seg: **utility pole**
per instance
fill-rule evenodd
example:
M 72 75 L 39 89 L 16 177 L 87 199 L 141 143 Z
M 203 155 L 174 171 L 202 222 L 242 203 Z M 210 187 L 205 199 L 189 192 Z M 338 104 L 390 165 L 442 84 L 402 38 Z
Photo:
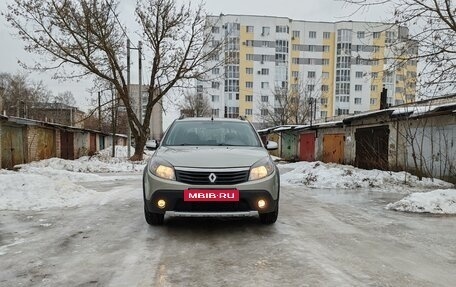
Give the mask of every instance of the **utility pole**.
M 127 39 L 127 96 L 128 101 L 130 98 L 130 89 L 131 91 L 130 82 L 130 41 L 131 40 Z M 129 122 L 127 120 L 127 157 L 130 158 L 131 154 L 131 130 Z
M 312 126 L 313 114 L 313 99 L 311 96 L 308 100 L 308 101 L 310 108 L 310 126 Z
M 5 115 L 3 107 L 3 100 L 5 88 L 3 84 L 3 78 L 2 81 L 0 84 L 0 115 L 3 114 Z
M 138 112 L 139 117 L 139 121 L 142 122 L 142 43 L 140 40 L 138 43 L 138 54 L 139 60 L 138 58 L 139 64 L 138 64 L 139 66 L 139 114 Z
M 101 131 L 101 91 L 98 91 L 98 130 Z
M 116 133 L 116 117 L 115 112 L 116 104 L 116 100 L 114 96 L 115 92 L 112 86 L 111 85 L 112 103 L 112 144 L 112 157 L 115 157 L 115 149 L 116 139 L 115 141 Z

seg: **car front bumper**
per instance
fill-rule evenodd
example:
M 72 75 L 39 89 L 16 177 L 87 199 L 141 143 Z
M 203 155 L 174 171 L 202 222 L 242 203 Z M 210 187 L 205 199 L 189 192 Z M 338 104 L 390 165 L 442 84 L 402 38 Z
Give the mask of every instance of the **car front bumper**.
M 150 173 L 146 167 L 143 180 L 144 188 L 144 200 L 145 206 L 149 212 L 163 214 L 168 212 L 172 215 L 193 214 L 195 215 L 208 216 L 212 215 L 221 216 L 237 216 L 236 213 L 242 216 L 247 216 L 247 213 L 268 213 L 276 210 L 279 196 L 279 174 L 277 170 L 269 176 L 263 179 L 253 181 L 249 181 L 235 185 L 191 185 L 175 181 L 167 180 L 158 177 Z M 189 189 L 205 189 L 209 190 L 214 189 L 232 189 L 235 188 L 239 190 L 239 201 L 233 202 L 188 202 L 184 201 L 184 190 Z M 157 204 L 159 200 L 163 200 L 167 203 L 164 208 L 159 208 Z M 266 206 L 259 208 L 257 202 L 262 199 L 266 201 Z

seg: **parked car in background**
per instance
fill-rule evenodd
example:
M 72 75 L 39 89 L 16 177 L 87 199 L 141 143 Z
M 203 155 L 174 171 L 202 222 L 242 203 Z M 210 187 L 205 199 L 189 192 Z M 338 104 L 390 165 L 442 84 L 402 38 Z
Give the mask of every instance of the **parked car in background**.
M 159 225 L 163 223 L 165 214 L 176 216 L 250 216 L 258 214 L 261 222 L 267 224 L 272 224 L 277 220 L 279 207 L 279 171 L 268 153 L 267 149 L 277 149 L 277 143 L 269 141 L 265 147 L 254 127 L 246 120 L 236 119 L 187 118 L 174 121 L 165 134 L 158 148 L 150 144 L 145 146 L 156 151 L 149 161 L 144 171 L 143 182 L 144 205 L 145 219 L 150 225 Z
M 147 141 L 145 145 L 147 149 L 156 149 L 158 147 L 158 143 L 155 139 L 151 139 Z

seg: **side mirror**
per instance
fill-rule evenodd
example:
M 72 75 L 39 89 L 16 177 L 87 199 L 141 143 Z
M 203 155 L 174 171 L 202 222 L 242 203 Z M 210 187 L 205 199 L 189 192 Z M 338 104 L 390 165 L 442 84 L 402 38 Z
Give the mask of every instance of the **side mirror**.
M 278 149 L 278 145 L 277 142 L 273 141 L 267 141 L 266 145 L 266 149 L 269 150 L 274 150 Z

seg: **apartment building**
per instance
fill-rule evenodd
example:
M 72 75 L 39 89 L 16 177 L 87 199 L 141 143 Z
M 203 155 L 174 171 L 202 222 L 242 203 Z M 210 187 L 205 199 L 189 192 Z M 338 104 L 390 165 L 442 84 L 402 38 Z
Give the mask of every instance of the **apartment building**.
M 149 138 L 154 139 L 161 139 L 163 132 L 163 112 L 162 101 L 160 100 L 152 109 L 151 117 L 150 121 L 149 130 Z M 141 98 L 141 111 L 139 108 L 139 84 L 131 84 L 130 89 L 130 97 L 132 105 L 137 112 L 137 114 L 141 114 L 141 121 L 144 122 L 145 113 L 148 101 L 149 96 L 148 92 L 149 86 L 147 85 L 142 85 L 141 92 L 142 97 Z
M 213 57 L 212 64 L 220 63 L 198 85 L 198 92 L 207 95 L 211 101 L 213 115 L 217 117 L 232 117 L 245 116 L 251 121 L 259 125 L 266 124 L 268 116 L 272 112 L 280 113 L 299 105 L 308 106 L 314 119 L 329 118 L 340 115 L 353 114 L 380 108 L 381 92 L 385 87 L 387 104 L 392 105 L 413 101 L 415 97 L 416 69 L 417 60 L 411 60 L 408 55 L 417 53 L 417 45 L 408 39 L 408 32 L 406 28 L 384 23 L 346 21 L 336 22 L 314 22 L 297 20 L 281 17 L 241 15 L 223 15 L 217 16 L 209 16 L 208 21 L 214 44 L 223 43 L 223 47 L 219 55 Z M 279 96 L 284 93 L 290 95 L 291 99 L 285 106 Z M 308 119 L 296 117 L 293 123 L 305 124 Z

